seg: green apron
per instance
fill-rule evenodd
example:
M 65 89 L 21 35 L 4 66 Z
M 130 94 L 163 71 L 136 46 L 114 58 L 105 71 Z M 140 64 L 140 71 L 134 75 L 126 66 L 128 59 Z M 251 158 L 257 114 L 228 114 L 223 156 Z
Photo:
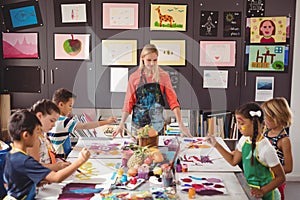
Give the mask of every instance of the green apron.
M 242 148 L 242 157 L 244 173 L 246 179 L 250 187 L 260 188 L 265 185 L 272 181 L 273 177 L 273 175 L 268 166 L 266 166 L 258 160 L 257 155 L 257 145 L 253 155 L 254 157 L 254 163 L 252 166 L 251 163 L 252 144 L 250 141 L 246 140 Z M 276 187 L 276 189 L 269 192 L 264 195 L 262 199 L 265 200 L 280 200 L 280 195 L 277 189 Z

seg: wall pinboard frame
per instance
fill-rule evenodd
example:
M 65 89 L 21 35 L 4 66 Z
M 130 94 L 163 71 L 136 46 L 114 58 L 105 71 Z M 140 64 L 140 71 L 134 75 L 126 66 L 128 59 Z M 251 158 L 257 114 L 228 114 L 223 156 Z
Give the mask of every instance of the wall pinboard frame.
M 4 26 L 3 30 L 5 30 L 8 32 L 20 30 L 28 28 L 43 26 L 43 22 L 42 19 L 38 0 L 28 0 L 30 1 L 26 1 L 2 6 L 3 18 L 3 23 L 2 23 Z

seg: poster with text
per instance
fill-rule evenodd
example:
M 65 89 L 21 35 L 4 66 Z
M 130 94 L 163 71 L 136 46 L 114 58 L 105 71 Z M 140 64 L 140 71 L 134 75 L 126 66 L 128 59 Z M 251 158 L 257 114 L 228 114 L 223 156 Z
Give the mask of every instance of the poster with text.
M 226 37 L 240 37 L 241 35 L 241 12 L 224 12 L 224 25 L 223 36 Z

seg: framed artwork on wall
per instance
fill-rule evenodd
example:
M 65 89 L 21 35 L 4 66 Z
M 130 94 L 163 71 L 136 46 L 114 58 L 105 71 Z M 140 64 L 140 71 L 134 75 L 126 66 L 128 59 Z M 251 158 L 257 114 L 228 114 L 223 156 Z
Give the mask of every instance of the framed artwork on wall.
M 68 60 L 90 60 L 90 34 L 73 34 L 69 33 L 71 34 L 54 34 L 54 59 L 59 60 L 59 59 Z
M 185 65 L 186 49 L 185 44 L 185 40 L 150 40 L 150 43 L 155 45 L 157 48 L 159 52 L 158 64 L 161 65 L 170 65 L 183 66 Z
M 102 40 L 102 65 L 137 65 L 137 40 Z
M 206 66 L 235 67 L 236 59 L 236 41 L 200 41 L 200 60 L 199 65 L 202 66 Z
M 286 42 L 287 34 L 287 17 L 283 16 L 284 17 L 262 17 L 250 18 L 250 43 L 261 43 L 265 44 L 267 43 L 271 44 L 278 43 L 284 43 Z
M 150 26 L 150 30 L 157 30 L 178 31 L 186 31 L 186 23 L 187 9 L 187 5 L 182 5 L 162 4 L 151 4 Z
M 91 26 L 92 24 L 91 2 L 91 0 L 80 0 L 71 2 L 66 0 L 55 0 L 54 3 L 54 13 L 59 16 L 55 16 L 55 26 L 59 27 L 64 26 Z
M 38 0 L 29 0 L 31 1 L 26 1 L 12 4 L 4 5 L 2 6 L 3 18 L 4 19 L 3 23 L 7 32 L 9 32 L 23 29 L 35 27 L 43 26 L 43 22 L 42 19 Z
M 103 3 L 102 5 L 103 19 L 102 23 L 103 25 L 102 29 L 138 29 L 138 4 L 136 3 Z
M 219 21 L 218 20 L 219 12 L 217 11 L 203 11 L 205 10 L 201 11 L 200 24 L 200 36 L 205 36 L 216 37 L 218 32 L 218 25 Z
M 38 33 L 25 33 L 21 32 L 23 33 L 2 33 L 2 38 L 3 58 L 6 59 L 20 58 L 22 59 L 26 58 L 33 59 L 37 59 L 39 58 L 38 37 Z
M 289 50 L 288 46 L 280 45 L 247 45 L 246 48 L 246 52 L 245 61 L 249 71 L 269 71 L 282 72 L 286 70 L 286 66 L 288 66 L 288 54 Z

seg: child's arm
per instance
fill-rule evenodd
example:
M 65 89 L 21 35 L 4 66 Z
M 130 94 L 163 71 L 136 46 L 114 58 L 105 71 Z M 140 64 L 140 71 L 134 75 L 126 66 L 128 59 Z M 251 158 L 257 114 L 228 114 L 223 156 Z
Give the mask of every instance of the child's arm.
M 57 162 L 53 164 L 49 164 L 41 163 L 43 166 L 49 168 L 51 170 L 56 172 L 67 167 L 67 166 L 71 165 L 71 162 Z
M 65 168 L 57 172 L 53 171 L 52 171 L 43 179 L 51 183 L 54 182 L 58 183 L 61 182 L 71 175 L 84 163 L 88 160 L 90 156 L 90 152 L 85 148 L 83 148 L 80 153 L 78 159 L 72 163 L 72 164 Z
M 100 126 L 106 125 L 109 124 L 116 123 L 117 122 L 117 118 L 113 116 L 110 117 L 106 120 L 100 120 L 99 122 Z
M 263 197 L 263 195 L 273 190 L 279 186 L 284 182 L 285 182 L 285 175 L 282 167 L 281 164 L 279 164 L 274 167 L 271 168 L 271 169 L 274 174 L 274 178 L 271 182 L 264 186 L 259 189 L 257 188 L 251 188 L 251 195 L 257 198 L 259 198 Z
M 282 143 L 281 142 L 282 148 L 282 150 L 284 158 L 284 163 L 283 167 L 285 174 L 290 173 L 292 172 L 293 166 L 292 152 L 291 147 L 291 143 L 289 137 L 285 137 L 281 139 Z
M 118 120 L 117 119 L 116 117 L 111 117 L 106 120 L 104 121 L 97 121 L 93 122 L 81 123 L 82 122 L 77 123 L 76 128 L 75 126 L 75 130 L 78 129 L 76 130 L 80 129 L 78 130 L 87 129 L 91 129 L 96 128 L 103 125 L 108 124 L 114 123 Z
M 206 141 L 216 148 L 219 152 L 224 158 L 227 162 L 233 166 L 237 165 L 241 160 L 242 158 L 242 154 L 241 152 L 236 150 L 237 151 L 228 152 L 222 145 L 217 142 L 214 136 L 207 136 L 206 139 Z

